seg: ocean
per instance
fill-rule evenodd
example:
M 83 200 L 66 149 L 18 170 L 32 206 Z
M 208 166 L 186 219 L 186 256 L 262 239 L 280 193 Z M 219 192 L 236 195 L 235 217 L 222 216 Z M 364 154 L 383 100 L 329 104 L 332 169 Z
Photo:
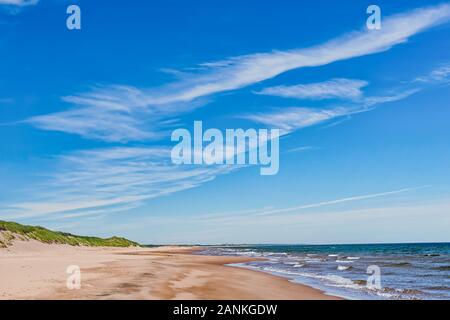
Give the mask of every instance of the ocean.
M 418 299 L 423 300 L 450 299 L 450 243 L 429 243 L 427 244 L 388 244 L 346 245 L 256 245 L 218 246 L 208 247 L 198 254 L 243 256 L 264 258 L 266 260 L 232 265 L 235 266 L 257 270 L 273 274 L 303 284 L 320 289 L 329 294 L 349 299 Z

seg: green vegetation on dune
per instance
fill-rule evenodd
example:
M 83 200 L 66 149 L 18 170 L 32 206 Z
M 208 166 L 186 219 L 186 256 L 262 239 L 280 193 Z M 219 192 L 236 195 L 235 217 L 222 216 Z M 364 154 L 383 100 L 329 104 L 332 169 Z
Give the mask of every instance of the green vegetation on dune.
M 11 222 L 0 221 L 0 247 L 6 247 L 13 240 L 17 238 L 24 240 L 29 239 L 33 239 L 44 243 L 53 244 L 66 244 L 74 246 L 94 246 L 117 247 L 124 247 L 139 246 L 139 244 L 124 238 L 119 237 L 103 238 L 83 236 L 74 235 L 67 233 L 52 231 L 39 226 L 29 226 Z

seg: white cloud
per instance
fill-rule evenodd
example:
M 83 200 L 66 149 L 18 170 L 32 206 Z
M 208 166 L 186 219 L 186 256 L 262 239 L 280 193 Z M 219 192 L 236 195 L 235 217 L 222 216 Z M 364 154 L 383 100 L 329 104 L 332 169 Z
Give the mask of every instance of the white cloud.
M 447 22 L 450 18 L 450 5 L 444 4 L 437 6 L 423 8 L 385 18 L 382 30 L 353 32 L 314 47 L 284 51 L 277 51 L 240 56 L 216 62 L 202 64 L 200 73 L 183 74 L 180 81 L 159 88 L 147 89 L 139 89 L 127 86 L 115 86 L 104 88 L 85 94 L 66 98 L 67 102 L 74 104 L 74 108 L 62 112 L 34 117 L 25 121 L 39 128 L 77 134 L 89 139 L 122 142 L 161 138 L 161 128 L 170 118 L 199 106 L 202 102 L 198 98 L 251 85 L 274 77 L 289 70 L 305 67 L 321 66 L 338 61 L 376 53 L 387 50 L 396 45 L 407 41 L 409 37 L 439 24 Z M 326 111 L 316 115 L 320 118 L 330 116 Z
M 174 121 L 167 118 L 186 112 L 196 107 L 197 103 L 175 103 L 171 105 L 151 105 L 149 96 L 141 90 L 127 86 L 109 86 L 94 89 L 93 91 L 83 94 L 65 97 L 63 100 L 75 106 L 66 111 L 32 117 L 24 121 L 42 129 L 77 134 L 85 138 L 110 142 L 116 142 L 141 141 L 161 138 L 164 134 L 164 130 Z
M 237 89 L 272 78 L 284 72 L 297 68 L 326 65 L 333 62 L 383 51 L 406 41 L 411 36 L 450 19 L 450 5 L 442 5 L 421 9 L 384 19 L 383 29 L 379 31 L 361 31 L 352 33 L 311 48 L 248 55 L 202 65 L 203 70 L 195 74 L 183 74 L 178 82 L 162 87 L 149 90 L 125 86 L 112 86 L 97 88 L 87 93 L 67 97 L 63 100 L 73 106 L 69 110 L 30 118 L 26 122 L 45 130 L 53 130 L 76 134 L 86 138 L 114 142 L 140 141 L 159 138 L 181 113 L 192 110 L 203 103 L 197 99 L 216 93 Z M 126 210 L 147 200 L 198 186 L 213 179 L 218 175 L 229 172 L 229 167 L 174 166 L 170 162 L 169 149 L 154 147 L 116 147 L 104 149 L 81 151 L 59 157 L 62 169 L 57 171 L 43 188 L 45 194 L 36 190 L 36 199 L 15 205 L 14 217 L 33 217 L 64 213 L 64 217 L 94 215 L 105 212 Z M 376 104 L 399 100 L 414 93 L 410 91 L 395 95 L 362 98 L 360 89 L 366 84 L 362 81 L 346 84 L 353 88 L 346 91 L 343 87 L 343 79 L 335 79 L 333 93 L 330 85 L 315 92 L 314 98 L 330 96 L 345 98 L 359 98 L 357 106 L 320 109 L 297 107 L 246 116 L 250 120 L 281 129 L 286 133 L 333 119 L 368 110 Z
M 450 18 L 450 5 L 442 3 L 442 5 L 417 9 L 407 13 L 386 17 L 383 21 L 383 29 L 375 31 L 367 30 L 349 33 L 320 45 L 308 48 L 285 51 L 276 51 L 268 53 L 261 53 L 235 57 L 220 61 L 202 64 L 204 71 L 190 76 L 184 75 L 184 80 L 161 89 L 158 93 L 154 95 L 153 103 L 167 103 L 183 101 L 190 101 L 199 97 L 230 90 L 234 90 L 272 78 L 284 72 L 298 68 L 320 66 L 339 61 L 385 51 L 398 44 L 406 42 L 409 37 L 439 24 L 446 23 Z
M 363 98 L 361 102 L 362 108 L 370 108 L 377 105 L 387 103 L 398 101 L 406 98 L 422 90 L 422 88 L 414 88 L 410 89 L 404 89 L 404 91 L 399 93 L 394 92 L 388 95 L 373 96 L 365 97 Z
M 302 210 L 316 208 L 326 206 L 351 202 L 389 196 L 402 193 L 409 192 L 421 189 L 431 187 L 428 185 L 424 186 L 414 187 L 409 188 L 405 188 L 393 191 L 379 193 L 356 196 L 354 196 L 326 201 L 305 205 L 292 207 L 288 208 L 276 209 L 265 211 L 256 215 L 260 216 L 261 215 L 269 215 L 286 213 L 290 212 L 294 212 Z
M 68 218 L 100 215 L 106 212 L 128 211 L 130 207 L 135 207 L 147 200 L 199 186 L 213 179 L 218 175 L 229 173 L 233 168 L 225 166 L 177 166 L 170 163 L 170 149 L 165 147 L 115 147 L 111 148 L 79 151 L 66 155 L 60 156 L 62 170 L 55 173 L 50 182 L 45 185 L 47 193 L 35 201 L 15 204 L 13 218 L 52 216 L 56 213 L 58 218 Z M 266 113 L 248 115 L 244 118 L 272 127 L 279 128 L 285 134 L 333 119 L 371 110 L 374 105 L 400 100 L 416 92 L 418 88 L 397 94 L 361 98 L 358 105 L 350 107 L 338 107 L 325 109 L 292 107 Z M 66 100 L 82 104 L 88 109 L 92 105 L 99 106 L 97 111 L 103 108 L 128 113 L 145 105 L 140 99 L 127 97 L 127 101 L 134 101 L 132 105 L 123 104 L 122 99 L 108 98 L 97 99 L 102 95 L 96 94 L 96 99 L 90 100 L 91 95 L 70 97 Z M 387 195 L 392 193 L 355 197 L 320 203 L 325 205 Z M 293 151 L 305 150 L 309 147 L 297 149 Z M 405 189 L 391 193 L 410 191 Z M 158 107 L 153 111 L 158 115 Z M 315 207 L 310 205 L 303 208 Z
M 346 79 L 334 79 L 318 83 L 302 84 L 291 86 L 278 86 L 266 88 L 256 93 L 258 94 L 276 96 L 288 98 L 305 99 L 319 100 L 328 99 L 348 99 L 353 100 L 361 97 L 362 93 L 361 89 L 369 84 L 368 82 L 360 80 Z
M 287 134 L 296 130 L 318 124 L 341 116 L 348 115 L 352 113 L 350 109 L 341 107 L 332 109 L 321 109 L 298 107 L 292 107 L 290 108 L 284 108 L 273 112 L 245 115 L 243 118 L 271 127 L 280 129 L 282 134 Z
M 364 112 L 371 111 L 377 105 L 397 101 L 406 98 L 420 90 L 418 89 L 410 89 L 400 93 L 394 93 L 390 95 L 366 97 L 360 98 L 358 102 L 350 106 L 343 107 L 341 106 L 336 107 L 320 108 L 297 107 L 283 108 L 273 111 L 249 114 L 242 116 L 242 118 L 274 128 L 281 129 L 281 134 L 285 135 L 300 129 L 323 123 L 327 121 Z
M 447 199 L 424 200 L 416 197 L 421 193 L 419 188 L 402 193 L 400 190 L 378 193 L 383 195 L 376 197 L 320 206 L 308 209 L 277 214 L 257 215 L 274 209 L 268 208 L 246 209 L 219 213 L 188 215 L 182 213 L 170 215 L 154 215 L 150 217 L 137 217 L 125 224 L 120 224 L 104 226 L 102 231 L 109 234 L 126 229 L 146 243 L 193 243 L 216 244 L 229 242 L 229 235 L 233 234 L 233 243 L 263 243 L 269 234 L 272 243 L 337 243 L 418 241 L 417 234 L 422 234 L 422 241 L 446 241 L 450 219 L 448 215 L 450 204 Z M 398 201 L 396 195 L 406 196 L 409 191 L 408 198 L 413 199 L 406 204 Z M 88 225 L 87 230 L 98 232 L 98 226 L 93 227 Z M 424 226 L 433 233 L 422 233 Z M 351 202 L 352 206 L 342 206 Z M 171 225 L 170 230 L 164 227 Z
M 334 207 L 338 205 L 354 202 L 362 202 L 365 200 L 380 198 L 385 198 L 404 193 L 412 192 L 431 187 L 430 185 L 423 185 L 425 186 L 410 187 L 396 190 L 377 193 L 353 196 L 314 203 L 284 208 L 275 208 L 271 207 L 265 208 L 259 208 L 236 211 L 225 212 L 217 214 L 203 214 L 194 218 L 190 217 L 190 219 L 194 219 L 198 221 L 208 221 L 217 224 L 232 223 L 236 223 L 254 220 L 260 221 L 265 219 L 269 219 L 279 217 L 282 219 L 308 214 L 321 214 L 315 210 L 309 210 L 325 207 Z M 356 211 L 362 212 L 361 209 Z M 269 221 L 276 221 L 274 220 L 266 220 Z
M 232 168 L 225 166 L 181 166 L 173 165 L 170 160 L 170 148 L 163 148 L 114 147 L 103 149 L 79 151 L 60 157 L 58 167 L 62 168 L 50 176 L 48 181 L 43 186 L 36 185 L 32 190 L 34 200 L 15 204 L 12 208 L 10 215 L 16 219 L 51 215 L 65 212 L 65 217 L 95 214 L 116 211 L 122 207 L 126 209 L 131 205 L 137 205 L 146 200 L 193 188 L 212 180 L 218 175 L 230 172 Z
M 286 151 L 286 153 L 294 153 L 306 151 L 314 149 L 316 149 L 315 147 L 311 146 L 302 146 L 298 147 L 292 148 Z
M 413 80 L 413 84 L 415 82 L 429 83 L 442 82 L 449 82 L 450 70 L 450 64 L 446 64 L 439 67 L 431 72 L 427 75 L 419 77 Z
M 7 5 L 23 7 L 24 6 L 35 5 L 40 1 L 38 0 L 0 0 L 0 5 Z

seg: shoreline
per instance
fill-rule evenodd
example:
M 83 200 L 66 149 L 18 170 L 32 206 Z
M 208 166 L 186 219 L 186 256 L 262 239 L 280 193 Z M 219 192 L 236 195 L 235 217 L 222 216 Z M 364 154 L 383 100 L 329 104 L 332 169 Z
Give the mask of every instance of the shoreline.
M 243 259 L 242 261 L 229 263 L 223 265 L 227 267 L 234 268 L 256 272 L 271 276 L 276 278 L 285 280 L 289 283 L 309 288 L 316 291 L 324 296 L 329 297 L 333 300 L 349 300 L 349 298 L 343 296 L 335 295 L 336 294 L 326 292 L 325 289 L 300 282 L 294 281 L 290 278 L 282 275 L 278 275 L 269 271 L 265 271 L 245 265 L 245 264 L 249 262 L 260 261 L 266 261 L 269 259 L 260 257 L 236 256 L 232 256 L 210 255 L 205 256 L 217 257 L 236 258 Z M 200 247 L 197 249 L 193 249 L 191 253 L 192 254 L 199 251 L 204 251 Z M 317 299 L 320 300 L 325 300 L 323 299 Z
M 248 262 L 256 259 L 245 257 L 217 256 L 197 255 L 192 253 L 201 249 L 197 247 L 116 248 L 72 247 L 65 245 L 51 245 L 30 241 L 23 242 L 17 241 L 12 247 L 0 250 L 0 299 L 81 299 L 122 299 L 165 300 L 169 299 L 184 300 L 341 300 L 341 298 L 328 295 L 317 289 L 305 285 L 292 282 L 285 278 L 259 271 L 228 265 L 232 264 Z M 69 290 L 66 286 L 67 279 L 70 275 L 65 272 L 70 265 L 79 266 L 81 271 L 81 289 Z

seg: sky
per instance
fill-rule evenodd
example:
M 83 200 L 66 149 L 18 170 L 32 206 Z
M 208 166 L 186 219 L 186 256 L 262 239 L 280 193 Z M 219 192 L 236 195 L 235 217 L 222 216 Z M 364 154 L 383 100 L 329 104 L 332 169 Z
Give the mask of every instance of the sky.
M 381 10 L 381 30 L 369 30 L 366 25 L 368 1 L 263 1 L 130 1 L 0 0 L 0 220 L 15 221 L 80 234 L 103 236 L 120 235 L 146 244 L 301 243 L 315 244 L 450 241 L 450 125 L 450 3 L 445 1 L 376 1 Z M 180 127 L 192 130 L 194 121 L 202 121 L 204 128 L 280 129 L 280 167 L 277 175 L 261 176 L 259 166 L 175 165 L 170 161 L 171 133 Z M 69 30 L 66 26 L 67 6 L 74 4 L 81 8 L 81 30 Z

